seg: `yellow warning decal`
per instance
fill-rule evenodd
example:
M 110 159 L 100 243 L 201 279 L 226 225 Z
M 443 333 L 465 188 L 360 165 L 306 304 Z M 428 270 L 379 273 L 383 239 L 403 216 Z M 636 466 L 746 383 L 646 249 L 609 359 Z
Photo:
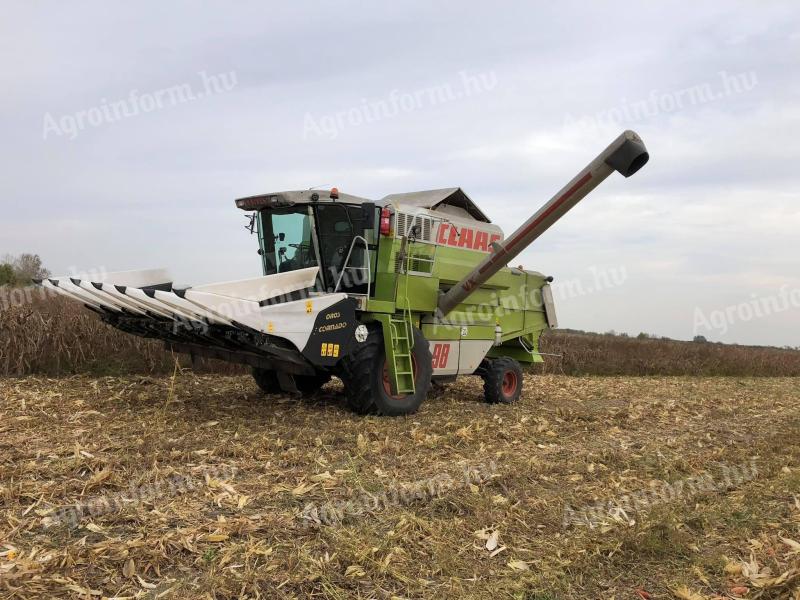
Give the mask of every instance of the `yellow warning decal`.
M 271 321 L 269 321 L 268 324 L 268 332 L 270 333 L 274 332 L 274 323 Z
M 312 313 L 313 311 L 313 301 L 311 300 L 306 300 L 305 304 L 306 312 L 308 313 Z
M 340 348 L 340 344 L 328 343 L 322 343 L 321 346 L 321 357 L 339 357 Z

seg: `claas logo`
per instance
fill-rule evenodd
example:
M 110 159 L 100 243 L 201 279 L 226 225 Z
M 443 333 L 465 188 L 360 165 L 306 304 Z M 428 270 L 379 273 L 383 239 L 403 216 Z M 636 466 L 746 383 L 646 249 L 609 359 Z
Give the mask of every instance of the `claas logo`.
M 450 246 L 486 252 L 491 252 L 491 244 L 500 240 L 502 236 L 497 233 L 493 233 L 478 229 L 474 229 L 467 227 L 462 227 L 458 228 L 450 223 L 441 223 L 437 235 L 437 243 Z

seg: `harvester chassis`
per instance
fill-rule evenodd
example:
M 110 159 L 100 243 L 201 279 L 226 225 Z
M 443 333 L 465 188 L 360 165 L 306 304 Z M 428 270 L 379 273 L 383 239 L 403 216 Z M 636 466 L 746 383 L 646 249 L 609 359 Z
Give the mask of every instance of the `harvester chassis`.
M 484 379 L 484 399 L 490 403 L 513 403 L 521 396 L 524 366 L 542 361 L 538 342 L 544 330 L 557 326 L 549 276 L 507 265 L 614 171 L 628 178 L 648 162 L 649 155 L 637 133 L 625 131 L 507 238 L 460 188 L 388 195 L 378 202 L 340 193 L 335 187 L 328 194 L 313 190 L 279 192 L 237 199 L 237 207 L 251 213 L 248 230 L 257 234 L 263 277 L 177 289 L 165 269 L 108 273 L 84 277 L 58 277 L 36 282 L 84 304 L 111 325 L 127 333 L 162 340 L 169 351 L 249 365 L 261 390 L 309 395 L 335 376 L 342 379 L 348 405 L 356 412 L 399 416 L 417 411 L 435 380 L 446 381 L 462 375 L 478 375 Z

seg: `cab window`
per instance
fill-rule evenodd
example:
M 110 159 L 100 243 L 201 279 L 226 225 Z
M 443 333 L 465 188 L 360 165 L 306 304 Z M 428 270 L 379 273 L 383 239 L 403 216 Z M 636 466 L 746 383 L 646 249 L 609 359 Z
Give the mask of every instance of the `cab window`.
M 261 221 L 262 225 L 262 250 L 265 274 L 282 273 L 317 266 L 317 260 L 311 233 L 311 220 L 308 207 L 300 207 L 286 210 L 263 212 Z
M 316 207 L 316 218 L 319 235 L 320 253 L 326 278 L 326 285 L 330 292 L 334 290 L 341 275 L 339 291 L 365 294 L 367 290 L 367 282 L 372 275 L 361 269 L 366 266 L 364 243 L 358 242 L 354 245 L 347 266 L 345 262 L 355 235 L 362 235 L 363 229 L 361 207 L 341 204 L 321 204 Z M 371 240 L 373 230 L 367 230 L 366 239 Z M 375 266 L 374 255 L 370 265 Z

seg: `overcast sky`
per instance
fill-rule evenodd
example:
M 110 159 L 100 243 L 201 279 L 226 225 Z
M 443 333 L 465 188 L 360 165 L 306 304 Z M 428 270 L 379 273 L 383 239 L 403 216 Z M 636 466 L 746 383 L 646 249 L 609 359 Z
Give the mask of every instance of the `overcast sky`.
M 269 191 L 336 185 L 342 191 L 374 198 L 397 192 L 460 186 L 508 235 L 626 127 L 640 132 L 651 153 L 650 164 L 628 181 L 614 174 L 514 262 L 556 277 L 560 326 L 599 331 L 651 332 L 689 340 L 696 333 L 719 341 L 800 346 L 800 18 L 795 2 L 696 2 L 608 3 L 462 2 L 47 3 L 5 2 L 0 23 L 0 191 L 4 208 L 0 222 L 0 253 L 36 252 L 55 275 L 90 269 L 170 268 L 178 282 L 199 284 L 261 275 L 256 246 L 233 199 Z

